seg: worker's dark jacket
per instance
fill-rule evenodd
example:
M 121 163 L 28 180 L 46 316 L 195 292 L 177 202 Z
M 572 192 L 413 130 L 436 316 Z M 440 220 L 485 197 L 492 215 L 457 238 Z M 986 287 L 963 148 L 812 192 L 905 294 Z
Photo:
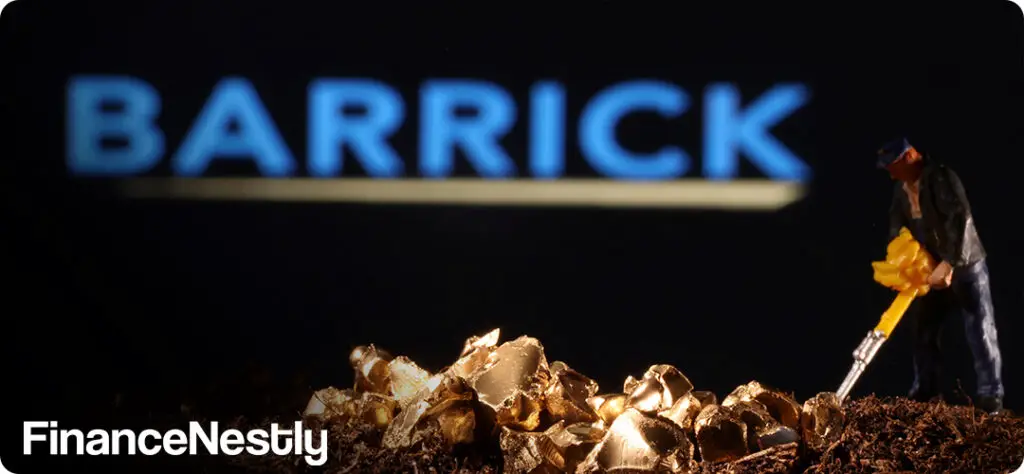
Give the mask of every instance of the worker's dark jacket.
M 897 236 L 901 227 L 907 227 L 932 255 L 938 261 L 946 261 L 955 268 L 968 266 L 984 259 L 986 254 L 975 228 L 968 200 L 959 178 L 953 170 L 941 164 L 926 164 L 920 179 L 919 201 L 921 213 L 922 225 L 916 228 L 912 223 L 911 204 L 901 182 L 896 185 L 890 214 L 890 240 Z

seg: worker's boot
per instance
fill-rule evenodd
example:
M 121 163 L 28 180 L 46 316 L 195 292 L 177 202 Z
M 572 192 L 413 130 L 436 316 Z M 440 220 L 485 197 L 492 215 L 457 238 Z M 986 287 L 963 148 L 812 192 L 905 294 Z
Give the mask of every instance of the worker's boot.
M 1003 411 L 1003 402 L 1002 397 L 994 396 L 979 396 L 976 401 L 975 407 L 989 414 L 995 415 Z

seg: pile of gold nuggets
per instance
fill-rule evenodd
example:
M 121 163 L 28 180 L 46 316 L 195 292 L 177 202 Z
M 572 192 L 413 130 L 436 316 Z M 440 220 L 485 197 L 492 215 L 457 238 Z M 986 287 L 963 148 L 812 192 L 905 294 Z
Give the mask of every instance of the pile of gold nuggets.
M 498 328 L 482 336 L 468 338 L 457 362 L 433 375 L 404 356 L 394 357 L 372 345 L 355 348 L 349 359 L 356 373 L 355 389 L 345 390 L 330 388 L 316 391 L 303 415 L 340 423 L 356 419 L 374 424 L 383 431 L 382 446 L 387 449 L 409 449 L 432 433 L 440 433 L 450 445 L 492 441 L 496 437 L 504 456 L 504 473 L 588 473 L 612 471 L 685 473 L 699 470 L 700 464 L 735 462 L 781 450 L 795 452 L 803 446 L 819 450 L 838 440 L 845 419 L 835 394 L 825 391 L 801 405 L 791 396 L 753 381 L 737 388 L 720 402 L 712 392 L 696 391 L 688 378 L 672 365 L 652 365 L 641 378 L 627 377 L 620 392 L 601 394 L 597 383 L 561 362 L 547 363 L 541 342 L 526 335 L 499 345 Z

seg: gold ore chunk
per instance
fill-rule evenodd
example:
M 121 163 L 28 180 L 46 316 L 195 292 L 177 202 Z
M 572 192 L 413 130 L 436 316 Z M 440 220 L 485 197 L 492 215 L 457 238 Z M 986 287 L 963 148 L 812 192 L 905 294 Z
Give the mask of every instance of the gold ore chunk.
M 476 427 L 476 418 L 474 409 L 470 402 L 465 402 L 454 404 L 436 414 L 436 420 L 440 430 L 449 445 L 462 444 L 467 444 L 474 441 L 474 434 Z
M 640 380 L 638 380 L 631 375 L 628 375 L 623 384 L 623 393 L 629 394 L 633 392 L 640 383 Z
M 692 393 L 689 393 L 684 396 L 677 399 L 670 409 L 659 412 L 659 415 L 673 422 L 680 428 L 688 432 L 693 430 L 694 421 L 701 410 L 703 406 L 700 400 Z
M 342 421 L 346 420 L 357 413 L 359 396 L 355 391 L 350 389 L 344 390 L 340 390 L 334 387 L 329 387 L 315 392 L 308 403 L 303 415 L 325 419 L 334 418 L 338 418 Z
M 330 387 L 315 392 L 302 416 L 308 416 L 332 420 L 343 423 L 357 417 L 381 429 L 386 428 L 393 418 L 397 406 L 396 402 L 389 397 L 381 394 L 370 392 L 357 393 L 353 390 L 340 390 Z
M 537 339 L 523 336 L 515 340 L 504 343 L 491 353 L 488 362 L 484 368 L 473 374 L 471 382 L 479 397 L 480 402 L 494 410 L 497 424 L 525 430 L 533 430 L 539 426 L 543 392 L 549 383 L 550 375 L 543 351 L 543 347 Z
M 695 433 L 702 460 L 706 462 L 719 462 L 736 460 L 748 454 L 747 428 L 744 422 L 728 407 L 717 405 L 708 405 L 701 410 L 695 422 Z
M 559 429 L 564 423 L 560 422 L 546 430 L 552 443 L 558 448 L 564 459 L 564 465 L 561 469 L 565 472 L 575 472 L 578 466 L 598 443 L 602 440 L 606 432 L 600 422 L 594 423 L 574 423 Z
M 713 405 L 718 404 L 718 400 L 716 396 L 713 392 L 707 391 L 693 391 L 692 393 L 700 402 L 702 406 Z
M 566 426 L 564 421 L 560 420 L 543 432 L 525 432 L 502 427 L 500 439 L 500 446 L 504 454 L 504 471 L 512 473 L 551 473 L 574 472 L 577 466 L 604 435 L 604 430 L 594 424 L 578 423 Z
M 635 386 L 633 391 L 628 396 L 626 402 L 627 407 L 634 408 L 644 413 L 652 413 L 665 409 L 663 401 L 663 393 L 664 388 L 658 380 L 650 378 L 645 378 Z
M 654 413 L 670 409 L 676 400 L 691 392 L 693 387 L 689 380 L 677 369 L 669 365 L 652 365 L 647 371 L 641 381 L 634 386 L 627 401 L 627 406 L 635 408 L 646 413 Z M 624 386 L 633 385 L 627 380 Z
M 693 458 L 694 448 L 684 432 L 666 420 L 646 415 L 634 408 L 629 408 L 616 418 L 601 441 L 578 467 L 576 472 L 580 474 L 586 473 L 626 471 L 631 472 L 659 472 L 667 470 L 678 472 L 686 472 L 696 467 Z
M 359 404 L 359 413 L 363 420 L 375 426 L 380 429 L 386 429 L 393 420 L 397 407 L 396 401 L 389 397 L 377 393 L 367 392 L 363 392 Z
M 463 349 L 458 359 L 453 365 L 448 368 L 453 374 L 469 380 L 474 373 L 484 368 L 490 355 L 496 347 L 498 343 L 500 335 L 500 329 L 496 328 L 482 336 L 472 336 L 465 341 Z
M 610 426 L 614 421 L 626 408 L 626 401 L 628 396 L 625 394 L 607 394 L 603 395 L 598 395 L 587 399 L 587 403 L 594 409 L 605 426 Z
M 598 384 L 593 380 L 569 368 L 564 362 L 556 361 L 550 365 L 551 381 L 544 393 L 544 408 L 557 419 L 564 420 L 568 423 L 575 423 L 579 422 L 590 423 L 599 420 L 596 411 L 586 401 L 598 391 Z
M 799 437 L 796 431 L 779 423 L 760 402 L 754 400 L 744 401 L 735 402 L 727 406 L 746 424 L 746 436 L 750 452 L 756 452 L 777 445 L 799 442 Z
M 394 449 L 410 447 L 419 441 L 433 429 L 439 429 L 449 443 L 454 444 L 471 441 L 475 427 L 475 415 L 472 409 L 474 393 L 467 382 L 463 379 L 446 372 L 430 377 L 413 400 L 403 407 L 385 431 L 382 442 L 385 448 Z
M 504 472 L 514 474 L 553 474 L 562 472 L 565 465 L 564 457 L 550 437 L 550 431 L 555 430 L 560 430 L 564 429 L 564 423 L 560 421 L 544 432 L 526 432 L 514 430 L 506 426 L 501 428 L 499 443 L 504 456 Z
M 802 411 L 803 415 L 801 429 L 804 441 L 812 449 L 821 451 L 840 439 L 845 421 L 845 416 L 835 392 L 822 392 L 804 403 Z
M 801 407 L 792 396 L 773 388 L 766 386 L 756 381 L 752 381 L 747 384 L 739 386 L 723 400 L 722 405 L 727 407 L 737 401 L 748 401 L 755 400 L 764 406 L 775 420 L 785 426 L 795 430 L 800 428 Z
M 400 406 L 405 406 L 411 401 L 425 385 L 431 374 L 427 371 L 421 368 L 411 360 L 404 356 L 399 356 L 388 363 L 390 393 Z
M 392 357 L 386 352 L 378 349 L 371 343 L 370 345 L 356 347 L 350 354 L 349 361 L 356 373 L 356 390 L 361 392 L 366 391 L 388 394 L 389 386 L 389 372 L 388 363 Z

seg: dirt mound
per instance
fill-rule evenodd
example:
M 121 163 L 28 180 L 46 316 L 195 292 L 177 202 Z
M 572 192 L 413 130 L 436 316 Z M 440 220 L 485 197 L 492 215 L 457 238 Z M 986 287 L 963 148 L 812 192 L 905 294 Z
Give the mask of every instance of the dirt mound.
M 990 416 L 966 406 L 952 406 L 940 403 L 921 403 L 900 399 L 881 399 L 870 397 L 852 402 L 847 409 L 847 421 L 841 440 L 821 453 L 809 453 L 808 460 L 814 461 L 805 472 L 814 473 L 892 472 L 999 473 L 1011 472 L 1020 466 L 1024 457 L 1024 418 L 1011 415 Z

